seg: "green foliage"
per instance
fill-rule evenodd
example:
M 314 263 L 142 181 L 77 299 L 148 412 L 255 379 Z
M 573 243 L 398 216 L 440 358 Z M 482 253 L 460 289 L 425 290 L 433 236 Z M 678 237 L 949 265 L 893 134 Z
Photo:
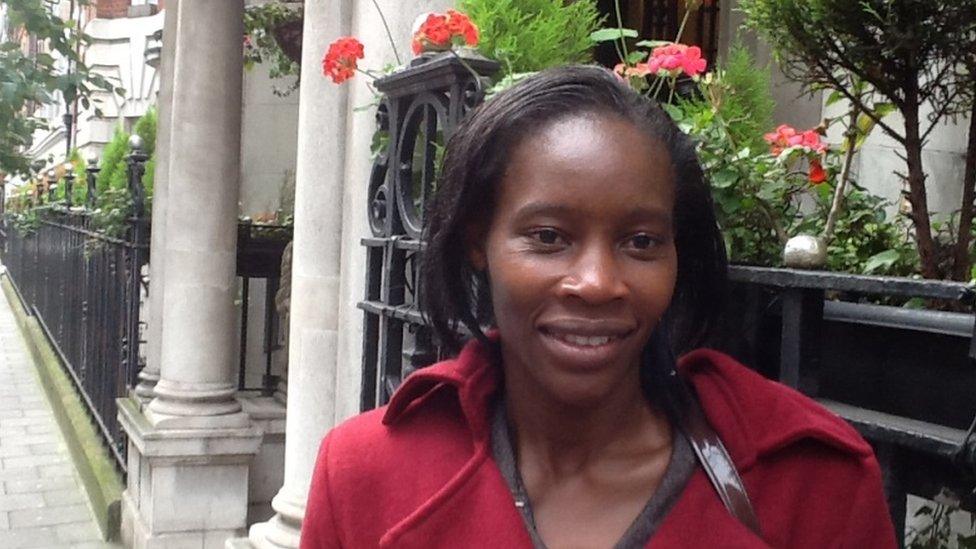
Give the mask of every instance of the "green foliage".
M 144 166 L 144 173 L 142 181 L 146 193 L 147 201 L 151 199 L 153 195 L 154 181 L 154 176 L 156 161 L 156 157 L 154 153 L 147 161 Z M 147 212 L 149 209 L 149 204 L 147 204 Z
M 771 46 L 787 75 L 811 88 L 846 89 L 842 74 L 851 73 L 863 79 L 881 94 L 891 98 L 895 104 L 908 106 L 915 101 L 931 101 L 936 104 L 936 119 L 944 112 L 944 104 L 956 96 L 952 89 L 964 75 L 950 68 L 973 53 L 972 34 L 976 20 L 976 0 L 955 0 L 951 2 L 934 2 L 926 0 L 742 0 L 739 7 L 747 15 L 747 24 L 758 30 Z M 910 97 L 913 89 L 919 97 Z
M 918 267 L 918 255 L 911 241 L 907 220 L 900 216 L 889 219 L 884 210 L 891 205 L 852 182 L 846 195 L 842 214 L 838 219 L 833 238 L 828 246 L 827 270 L 893 276 L 909 276 L 915 273 Z M 796 230 L 808 234 L 822 233 L 829 209 L 834 188 L 829 183 L 816 187 L 816 210 L 813 215 L 806 216 L 798 225 Z
M 103 77 L 90 71 L 78 54 L 80 46 L 88 43 L 88 37 L 76 29 L 73 21 L 62 20 L 49 6 L 49 2 L 42 0 L 4 0 L 7 10 L 7 27 L 15 38 L 21 31 L 34 37 L 49 51 L 31 56 L 24 52 L 16 38 L 0 45 L 0 161 L 0 172 L 30 175 L 30 160 L 23 154 L 32 144 L 34 131 L 45 128 L 44 121 L 33 115 L 36 106 L 61 101 L 72 102 L 77 98 L 85 109 L 90 107 L 89 97 L 95 90 L 113 90 L 113 86 Z M 64 73 L 60 68 L 66 58 L 74 69 L 69 73 Z M 79 5 L 88 5 L 88 0 L 80 0 Z
M 560 0 L 459 0 L 458 7 L 479 27 L 480 37 L 478 48 L 481 53 L 502 63 L 500 78 L 510 74 L 536 71 L 559 64 L 586 62 L 592 60 L 592 50 L 594 43 L 589 35 L 599 29 L 603 22 L 595 0 L 578 0 L 571 2 Z
M 143 142 L 144 151 L 148 156 L 152 156 L 155 151 L 157 123 L 157 111 L 155 106 L 151 107 L 138 119 L 133 128 L 133 133 L 140 136 Z
M 718 219 L 723 231 L 730 260 L 735 263 L 768 266 L 781 266 L 783 246 L 788 237 L 800 234 L 820 234 L 825 227 L 842 158 L 840 150 L 828 150 L 823 166 L 832 176 L 824 184 L 812 185 L 803 167 L 803 153 L 799 151 L 774 156 L 762 138 L 763 128 L 748 115 L 754 107 L 761 117 L 773 109 L 768 89 L 760 85 L 768 76 L 747 76 L 743 68 L 752 62 L 747 53 L 738 53 L 739 59 L 729 63 L 738 67 L 733 78 L 727 78 L 732 69 L 718 71 L 699 81 L 699 97 L 663 105 L 681 129 L 697 140 L 697 149 L 704 170 L 710 181 Z M 917 268 L 917 256 L 908 240 L 908 229 L 898 220 L 886 219 L 884 201 L 852 183 L 835 229 L 834 238 L 828 246 L 827 269 L 838 271 L 908 276 Z
M 771 92 L 771 74 L 769 65 L 761 67 L 757 65 L 753 56 L 740 42 L 734 42 L 723 64 L 719 69 L 722 83 L 722 96 L 716 103 L 724 119 L 729 121 L 729 136 L 737 143 L 759 151 L 766 146 L 762 137 L 764 133 L 773 127 L 773 116 L 775 105 Z
M 96 180 L 96 188 L 98 196 L 113 186 L 112 181 L 118 181 L 120 176 L 124 177 L 125 171 L 125 157 L 128 152 L 128 144 L 129 134 L 120 126 L 116 128 L 111 140 L 105 147 L 102 152 L 101 160 L 99 164 L 99 171 Z
M 739 7 L 746 15 L 747 24 L 758 31 L 772 48 L 775 57 L 787 76 L 801 83 L 810 91 L 829 90 L 853 103 L 861 112 L 860 126 L 877 125 L 904 148 L 905 174 L 922 274 L 929 278 L 945 276 L 964 277 L 969 270 L 969 264 L 943 264 L 940 257 L 947 254 L 965 261 L 967 240 L 951 233 L 944 243 L 933 229 L 925 200 L 926 180 L 921 157 L 924 143 L 939 124 L 970 107 L 976 82 L 976 40 L 976 0 L 955 0 L 950 3 L 926 0 L 741 0 Z M 901 114 L 904 124 L 892 125 L 882 119 L 895 108 Z M 967 218 L 973 214 L 973 203 L 962 203 Z M 946 248 L 960 248 L 946 254 Z
M 272 1 L 265 4 L 251 6 L 246 9 L 244 17 L 245 34 L 244 39 L 244 60 L 246 69 L 250 69 L 259 64 L 267 64 L 271 79 L 285 79 L 290 82 L 282 89 L 275 85 L 273 90 L 276 95 L 285 96 L 297 89 L 299 83 L 300 65 L 287 56 L 278 44 L 273 34 L 274 29 L 283 24 L 301 20 L 303 16 L 301 3 L 286 5 L 278 1 Z
M 958 505 L 936 503 L 923 505 L 914 513 L 916 518 L 927 518 L 921 526 L 912 527 L 906 542 L 907 549 L 948 549 L 953 546 L 962 549 L 976 549 L 976 534 L 953 534 L 950 520 L 953 514 L 959 510 Z M 970 529 L 976 533 L 976 515 L 970 515 Z

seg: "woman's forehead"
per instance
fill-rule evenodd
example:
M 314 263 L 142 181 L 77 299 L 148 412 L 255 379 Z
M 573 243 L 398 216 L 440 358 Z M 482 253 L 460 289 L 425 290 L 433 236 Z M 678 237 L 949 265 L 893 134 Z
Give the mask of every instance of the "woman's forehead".
M 640 131 L 633 124 L 616 117 L 592 115 L 566 118 L 548 125 L 522 140 L 513 150 L 500 185 L 497 205 L 501 207 L 523 207 L 529 204 L 584 208 L 595 205 L 618 205 L 617 212 L 635 209 L 670 211 L 673 206 L 674 178 L 670 156 L 662 143 Z

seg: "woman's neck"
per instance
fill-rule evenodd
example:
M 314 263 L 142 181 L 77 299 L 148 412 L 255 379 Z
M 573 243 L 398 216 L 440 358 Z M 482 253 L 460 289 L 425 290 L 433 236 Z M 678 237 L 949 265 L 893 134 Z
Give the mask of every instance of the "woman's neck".
M 564 403 L 550 397 L 526 380 L 513 380 L 506 375 L 506 412 L 513 438 L 513 446 L 521 460 L 528 455 L 555 474 L 578 472 L 598 460 L 624 458 L 669 448 L 671 444 L 671 427 L 665 414 L 646 400 L 639 382 L 639 375 L 636 371 L 632 379 L 624 379 L 615 390 L 597 403 L 584 406 Z

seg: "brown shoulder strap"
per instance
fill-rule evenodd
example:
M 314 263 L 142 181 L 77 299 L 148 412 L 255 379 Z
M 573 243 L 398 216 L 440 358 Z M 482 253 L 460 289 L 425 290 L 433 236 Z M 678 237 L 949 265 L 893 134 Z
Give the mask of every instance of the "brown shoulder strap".
M 710 426 L 698 401 L 693 395 L 689 400 L 689 405 L 682 430 L 686 435 L 711 483 L 725 506 L 731 514 L 758 536 L 762 537 L 758 521 L 743 483 L 726 449 L 714 429 Z

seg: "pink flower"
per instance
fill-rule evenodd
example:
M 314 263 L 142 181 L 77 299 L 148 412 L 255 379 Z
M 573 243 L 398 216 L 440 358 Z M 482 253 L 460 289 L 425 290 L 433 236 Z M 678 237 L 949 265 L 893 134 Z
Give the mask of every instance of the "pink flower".
M 701 57 L 701 49 L 697 46 L 688 46 L 683 44 L 671 43 L 654 49 L 649 60 L 646 64 L 649 72 L 657 74 L 664 72 L 671 76 L 676 76 L 681 73 L 694 77 L 704 72 L 707 66 L 706 60 Z
M 823 154 L 827 149 L 827 145 L 822 141 L 822 137 L 817 131 L 812 129 L 800 133 L 794 128 L 788 125 L 784 124 L 777 127 L 775 131 L 764 135 L 764 140 L 771 145 L 771 150 L 772 154 L 777 155 L 781 154 L 785 149 L 792 147 L 803 147 L 806 151 L 818 154 Z

